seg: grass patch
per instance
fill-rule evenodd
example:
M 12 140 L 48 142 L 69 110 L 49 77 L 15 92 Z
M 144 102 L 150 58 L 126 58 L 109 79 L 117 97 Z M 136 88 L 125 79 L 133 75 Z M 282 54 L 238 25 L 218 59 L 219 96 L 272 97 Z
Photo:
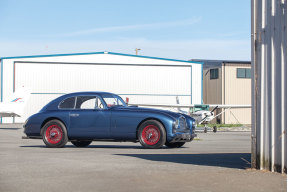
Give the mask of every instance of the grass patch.
M 214 127 L 215 126 L 219 128 L 220 127 L 241 127 L 244 125 L 240 124 L 207 124 L 208 127 Z M 204 127 L 204 125 L 200 124 L 201 125 L 197 125 L 197 127 Z

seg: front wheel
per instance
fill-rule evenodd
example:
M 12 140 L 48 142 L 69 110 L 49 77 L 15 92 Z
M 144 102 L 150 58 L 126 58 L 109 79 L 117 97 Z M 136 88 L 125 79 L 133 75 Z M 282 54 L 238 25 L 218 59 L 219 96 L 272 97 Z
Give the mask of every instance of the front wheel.
M 57 120 L 51 120 L 44 125 L 42 129 L 43 129 L 42 135 L 44 143 L 45 143 L 47 147 L 53 148 L 57 148 L 64 147 L 68 140 L 68 138 L 66 128 L 64 124 L 61 121 Z
M 178 148 L 182 147 L 185 143 L 186 142 L 178 142 L 172 143 L 166 142 L 165 145 L 169 148 Z
M 86 147 L 92 143 L 92 141 L 71 141 L 72 144 L 77 147 Z
M 162 124 L 159 122 L 155 120 L 148 120 L 146 121 L 140 125 L 138 132 L 138 137 L 141 144 L 144 148 L 156 149 L 160 148 L 165 144 L 166 140 L 166 132 Z

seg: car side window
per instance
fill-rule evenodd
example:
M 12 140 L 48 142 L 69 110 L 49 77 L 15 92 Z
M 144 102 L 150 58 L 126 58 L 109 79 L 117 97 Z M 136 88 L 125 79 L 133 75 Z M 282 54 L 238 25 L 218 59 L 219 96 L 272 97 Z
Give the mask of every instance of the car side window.
M 59 105 L 59 109 L 74 109 L 75 105 L 75 97 L 71 97 L 69 98 L 68 98 L 62 101 L 61 102 Z
M 99 109 L 103 108 L 103 105 L 100 99 L 96 96 L 78 96 L 77 99 L 76 105 L 76 109 L 81 109 L 85 110 L 90 109 Z
M 111 96 L 103 96 L 103 98 L 106 103 L 108 107 L 117 106 L 125 106 L 121 100 L 117 97 Z

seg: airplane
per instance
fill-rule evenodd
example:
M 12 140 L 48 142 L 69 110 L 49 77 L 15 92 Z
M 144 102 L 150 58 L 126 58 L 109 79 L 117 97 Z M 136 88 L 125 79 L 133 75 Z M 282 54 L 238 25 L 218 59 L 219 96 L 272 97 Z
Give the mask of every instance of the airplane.
M 207 133 L 207 130 L 211 128 L 206 125 L 212 120 L 226 111 L 225 109 L 231 110 L 229 109 L 234 108 L 251 108 L 251 105 L 232 105 L 212 104 L 180 104 L 179 101 L 178 97 L 176 97 L 176 103 L 178 104 L 140 104 L 128 103 L 129 99 L 127 98 L 126 100 L 129 106 L 135 106 L 155 107 L 166 108 L 172 108 L 177 109 L 178 112 L 185 114 L 187 114 L 194 118 L 197 124 L 203 124 L 204 126 L 204 132 Z M 213 111 L 220 108 L 224 109 L 219 114 L 215 115 Z M 217 132 L 217 128 L 215 125 L 213 128 L 213 132 Z M 188 111 L 185 111 L 180 108 L 188 108 Z M 210 108 L 214 108 L 210 111 L 208 109 Z
M 24 113 L 24 109 L 30 96 L 30 91 L 29 93 L 28 89 L 20 88 L 20 89 L 16 91 L 9 97 L 2 102 L 0 104 L 0 117 L 21 117 Z

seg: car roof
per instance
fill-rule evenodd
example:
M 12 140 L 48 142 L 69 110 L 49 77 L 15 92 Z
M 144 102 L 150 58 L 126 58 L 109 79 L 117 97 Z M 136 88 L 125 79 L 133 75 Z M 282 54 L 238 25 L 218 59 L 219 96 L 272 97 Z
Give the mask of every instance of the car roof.
M 65 96 L 69 97 L 83 95 L 100 95 L 100 96 L 104 94 L 116 95 L 114 93 L 106 92 L 92 91 L 88 91 L 86 92 L 76 92 L 63 95 L 63 96 L 67 97 Z
M 97 95 L 101 96 L 104 95 L 117 95 L 112 93 L 106 92 L 89 91 L 87 92 L 76 92 L 63 95 L 53 100 L 46 105 L 41 109 L 41 111 L 52 110 L 58 110 L 58 106 L 61 101 L 67 98 L 71 97 L 80 96 Z

